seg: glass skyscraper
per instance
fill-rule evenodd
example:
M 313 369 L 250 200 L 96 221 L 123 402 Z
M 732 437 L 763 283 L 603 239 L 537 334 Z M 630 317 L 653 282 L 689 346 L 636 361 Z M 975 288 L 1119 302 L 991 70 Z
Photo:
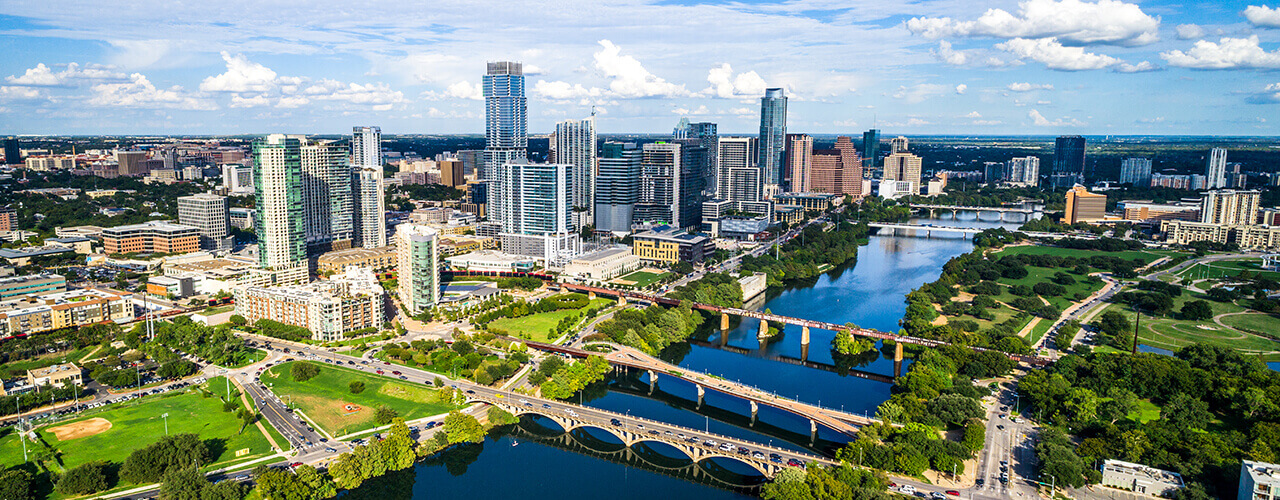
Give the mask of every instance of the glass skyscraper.
M 294 138 L 288 138 L 282 134 L 274 134 L 253 141 L 252 146 L 254 165 L 253 174 L 255 190 L 256 230 L 259 242 L 258 247 L 259 265 L 264 268 L 290 268 L 306 261 L 306 233 L 303 197 L 303 176 L 301 162 L 301 142 Z
M 761 112 L 759 138 L 759 156 L 758 165 L 762 172 L 766 192 L 778 194 L 782 183 L 783 173 L 786 126 L 787 99 L 782 88 L 768 88 L 761 100 Z
M 485 168 L 480 177 L 483 180 L 493 179 L 496 174 L 497 167 L 508 162 L 527 162 L 527 104 L 525 94 L 525 81 L 521 63 L 504 61 L 487 63 L 487 74 L 483 76 L 483 90 L 486 112 L 486 131 Z
M 395 235 L 397 262 L 399 272 L 398 293 L 401 303 L 409 310 L 410 314 L 418 314 L 432 307 L 439 301 L 440 296 L 438 232 L 424 225 L 407 223 L 399 225 Z
M 601 149 L 595 195 L 595 225 L 597 231 L 610 231 L 620 235 L 630 233 L 635 205 L 638 201 L 639 179 L 641 170 L 642 154 L 636 143 L 606 142 Z
M 863 156 L 864 170 L 875 170 L 877 162 L 879 158 L 880 130 L 876 129 L 867 130 L 863 135 Z
M 570 202 L 576 213 L 575 227 L 580 227 L 592 222 L 593 204 L 595 185 L 594 174 L 597 162 L 596 147 L 596 133 L 593 118 L 578 120 L 568 120 L 557 123 L 555 137 L 556 163 L 564 163 L 574 165 Z

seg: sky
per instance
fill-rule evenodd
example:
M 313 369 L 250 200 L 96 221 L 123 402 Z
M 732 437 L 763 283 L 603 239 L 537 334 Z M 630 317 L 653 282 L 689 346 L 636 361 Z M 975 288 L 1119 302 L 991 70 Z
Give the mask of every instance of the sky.
M 550 132 L 558 120 L 587 117 L 594 108 L 600 133 L 669 133 L 680 117 L 718 123 L 722 134 L 758 132 L 760 97 L 768 86 L 787 90 L 789 133 L 854 134 L 875 126 L 887 135 L 1280 135 L 1280 4 L 1228 0 L 1213 2 L 1095 0 L 748 0 L 364 1 L 4 0 L 0 14 L 0 134 L 174 134 L 349 133 L 354 125 L 381 125 L 384 134 L 455 134 L 484 132 L 480 80 L 486 61 L 513 60 L 525 63 L 530 133 Z

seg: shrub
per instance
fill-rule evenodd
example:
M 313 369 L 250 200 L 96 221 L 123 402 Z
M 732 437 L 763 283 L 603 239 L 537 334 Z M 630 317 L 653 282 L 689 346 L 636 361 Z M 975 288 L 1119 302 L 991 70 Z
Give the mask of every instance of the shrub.
M 320 373 L 320 368 L 314 364 L 302 361 L 293 363 L 290 372 L 293 379 L 298 382 L 304 382 L 313 378 Z
M 398 417 L 398 413 L 394 409 L 384 406 L 379 406 L 375 412 L 375 422 L 379 425 L 385 425 L 391 423 L 394 419 Z
M 355 394 L 361 393 L 365 390 L 366 386 L 364 382 L 356 380 L 349 383 L 349 389 L 350 393 Z

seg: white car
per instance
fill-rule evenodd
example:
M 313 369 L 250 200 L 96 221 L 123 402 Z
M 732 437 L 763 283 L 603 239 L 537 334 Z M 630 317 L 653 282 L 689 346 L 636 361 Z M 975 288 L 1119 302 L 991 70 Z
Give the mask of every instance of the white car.
M 901 486 L 900 491 L 905 494 L 910 495 L 914 494 L 915 490 L 914 486 L 908 484 Z

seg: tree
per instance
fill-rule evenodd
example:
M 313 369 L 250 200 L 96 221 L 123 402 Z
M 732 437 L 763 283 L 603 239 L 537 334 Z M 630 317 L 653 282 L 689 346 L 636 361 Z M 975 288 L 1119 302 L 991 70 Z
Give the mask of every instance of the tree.
M 520 422 L 518 418 L 505 410 L 496 406 L 494 406 L 489 408 L 487 415 L 489 423 L 494 426 L 509 425 Z
M 1181 313 L 1186 319 L 1199 321 L 1211 319 L 1213 315 L 1212 309 L 1209 303 L 1204 300 L 1192 300 L 1185 303 L 1180 310 Z
M 485 432 L 483 427 L 475 417 L 461 413 L 455 410 L 449 413 L 446 417 L 444 423 L 444 431 L 448 437 L 448 443 L 453 444 L 469 442 L 474 443 L 483 443 Z
M 1176 428 L 1193 429 L 1205 429 L 1212 417 L 1209 411 L 1209 404 L 1200 399 L 1183 393 L 1177 393 L 1162 408 L 1161 416 Z
M 102 461 L 96 461 L 83 464 L 64 473 L 58 481 L 55 488 L 60 493 L 66 495 L 85 495 L 105 490 L 109 487 L 106 468 L 108 464 Z
M 349 383 L 349 392 L 353 394 L 359 394 L 363 392 L 366 387 L 363 381 L 354 380 Z
M 232 324 L 238 327 L 244 327 L 247 323 L 247 319 L 242 316 L 237 314 L 233 314 L 229 319 Z
M 375 422 L 379 425 L 385 425 L 390 423 L 398 417 L 398 412 L 390 407 L 384 406 L 379 406 L 375 411 Z
M 32 477 L 30 473 L 24 470 L 18 469 L 10 469 L 0 473 L 0 498 L 16 500 L 33 500 L 31 488 Z
M 940 420 L 950 424 L 957 425 L 969 419 L 982 417 L 984 412 L 976 400 L 959 394 L 943 394 L 929 401 L 927 405 L 927 411 Z
M 316 376 L 320 373 L 320 368 L 317 366 L 311 363 L 303 361 L 297 361 L 291 367 L 290 372 L 293 379 L 298 382 L 304 382 Z
M 977 419 L 971 419 L 965 426 L 965 431 L 963 437 L 962 443 L 971 453 L 975 453 L 980 450 L 985 446 L 985 433 L 986 427 L 984 421 Z
M 160 481 L 168 471 L 189 467 L 193 464 L 208 464 L 212 458 L 206 445 L 196 434 L 187 433 L 161 437 L 159 441 L 149 446 L 133 451 L 126 459 L 120 470 L 120 477 L 125 481 L 133 483 L 152 483 Z

